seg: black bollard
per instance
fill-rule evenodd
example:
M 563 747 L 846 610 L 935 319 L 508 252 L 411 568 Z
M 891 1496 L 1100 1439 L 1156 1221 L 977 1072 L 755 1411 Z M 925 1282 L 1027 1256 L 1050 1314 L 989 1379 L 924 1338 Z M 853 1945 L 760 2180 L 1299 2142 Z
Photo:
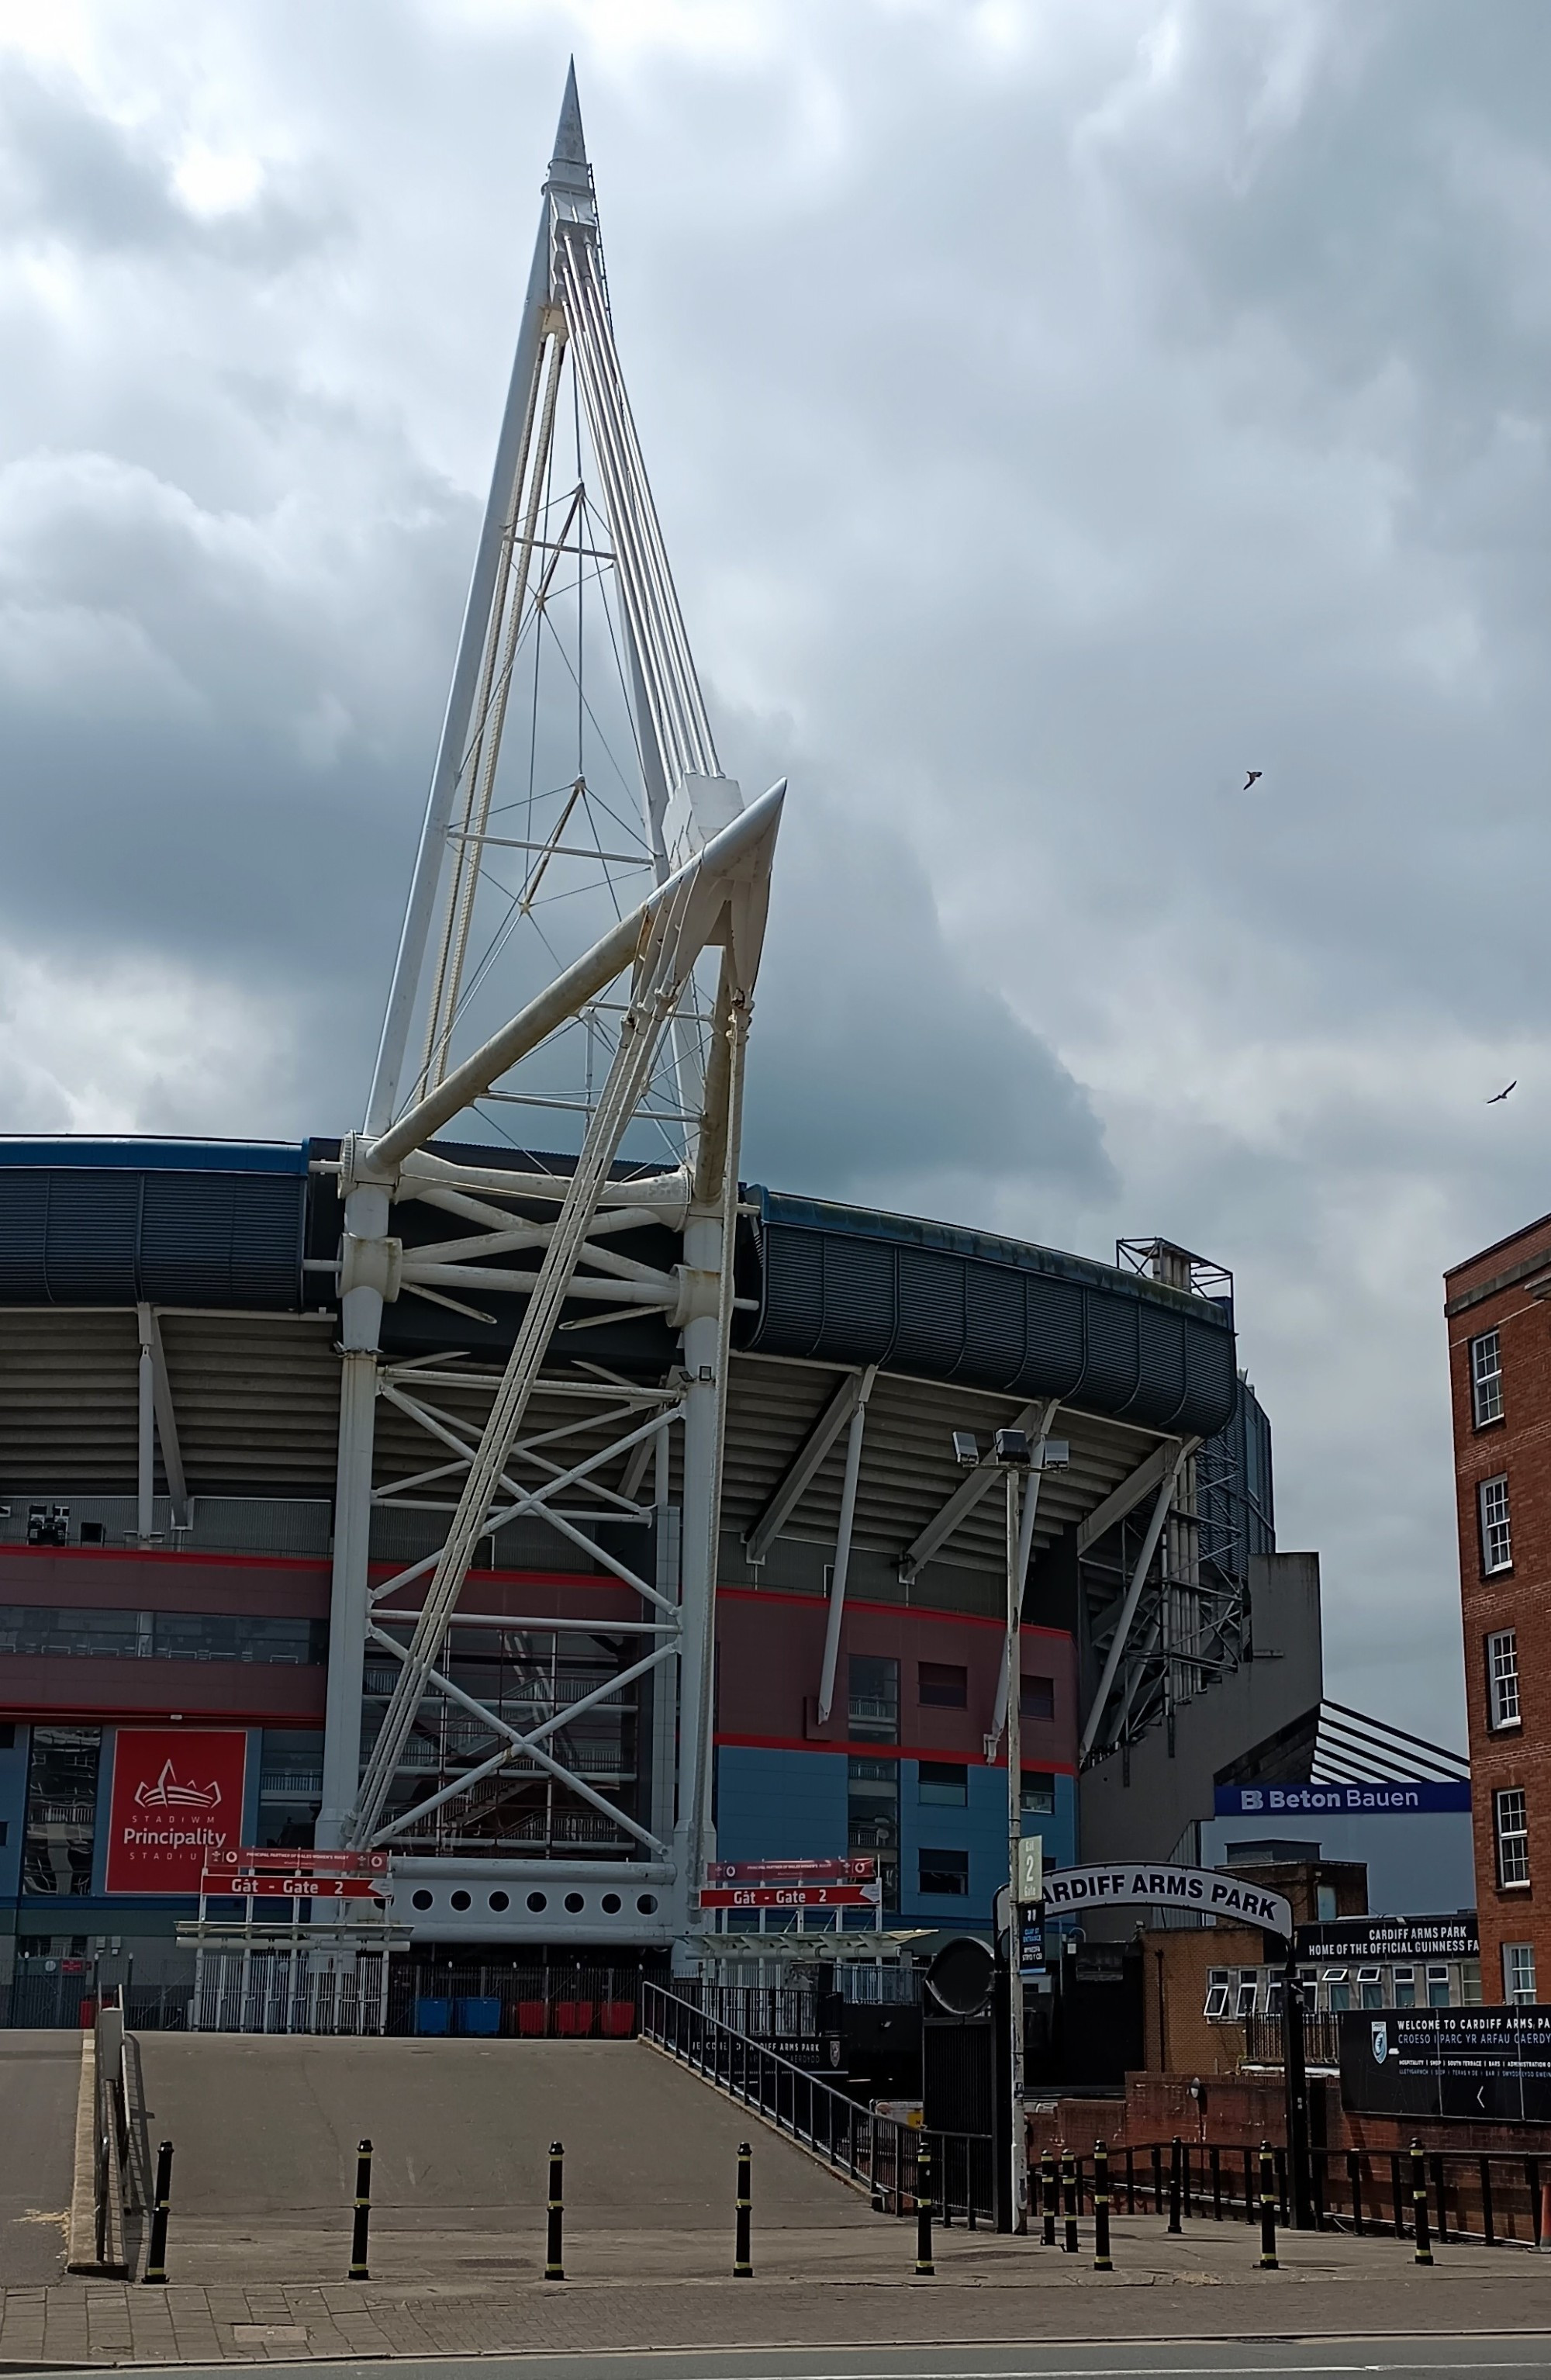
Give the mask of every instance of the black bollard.
M 1063 2149 L 1061 2156 L 1061 2172 L 1064 2204 L 1064 2227 L 1063 2252 L 1073 2254 L 1079 2252 L 1076 2172 L 1072 2152 Z
M 923 2139 L 917 2147 L 915 2190 L 917 2223 L 917 2241 L 915 2271 L 918 2277 L 933 2277 L 935 2273 L 932 2235 L 932 2197 L 933 2182 L 931 2153 L 928 2143 Z
M 358 2144 L 351 2258 L 348 2276 L 351 2280 L 368 2280 L 370 2277 L 368 2257 L 372 2148 L 370 2139 L 362 2139 Z
M 563 2281 L 565 2277 L 563 2260 L 563 2149 L 559 2140 L 551 2143 L 549 2170 L 549 2191 L 547 2218 L 547 2249 L 545 2273 L 546 2280 Z
M 1169 2235 L 1180 2235 L 1181 2231 L 1181 2180 L 1183 2148 L 1180 2136 L 1175 2136 L 1171 2144 L 1169 2198 L 1169 2214 L 1168 2231 Z
M 735 2210 L 735 2248 L 733 2276 L 753 2277 L 751 2255 L 751 2145 L 745 2142 L 739 2144 L 737 2162 L 737 2188 Z
M 1433 2266 L 1434 2259 L 1431 2248 L 1424 2155 L 1420 2142 L 1413 2139 L 1410 2150 L 1414 2233 L 1414 2263 L 1418 2265 Z
M 167 2276 L 165 2264 L 171 2176 L 174 2151 L 172 2143 L 164 2141 L 159 2144 L 147 2266 L 143 2278 L 145 2284 L 166 2285 Z
M 1110 2197 L 1108 2144 L 1100 2139 L 1096 2144 L 1094 2155 L 1094 2190 L 1095 2247 L 1093 2268 L 1100 2272 L 1113 2271 L 1110 2249 Z
M 1048 2149 L 1042 2154 L 1040 2166 L 1042 2213 L 1042 2244 L 1053 2247 L 1056 2243 L 1057 2185 L 1055 2163 L 1052 2153 Z
M 1276 2227 L 1278 2207 L 1277 2188 L 1273 2153 L 1269 2143 L 1263 2142 L 1260 2153 L 1260 2204 L 1261 2240 L 1260 2269 L 1278 2270 Z

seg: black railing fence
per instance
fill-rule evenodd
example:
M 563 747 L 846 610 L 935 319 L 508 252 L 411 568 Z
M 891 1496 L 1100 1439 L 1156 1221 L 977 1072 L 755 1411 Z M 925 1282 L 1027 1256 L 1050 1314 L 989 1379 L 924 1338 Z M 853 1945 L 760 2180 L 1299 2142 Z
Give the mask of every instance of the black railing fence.
M 935 2206 L 940 2221 L 964 2220 L 973 2228 L 994 2219 L 993 2143 L 989 2136 L 930 2131 L 872 2113 L 821 2077 L 799 2067 L 759 2040 L 740 2032 L 677 1991 L 645 1983 L 641 1994 L 640 2034 L 772 2124 L 818 2158 L 869 2191 L 878 2209 L 899 2216 L 914 2210 L 918 2153 L 924 2140 L 930 2150 Z
M 1551 2184 L 1551 2155 L 1428 2150 L 1424 2153 L 1430 2219 L 1435 2238 L 1540 2248 L 1544 2186 Z M 1259 2221 L 1259 2148 L 1172 2141 L 1112 2148 L 1109 2153 L 1112 2211 L 1126 2215 L 1168 2215 L 1172 2168 L 1178 2160 L 1181 2213 L 1189 2219 Z M 1409 2237 L 1412 2218 L 1412 2175 L 1409 2150 L 1312 2150 L 1312 2199 L 1318 2228 L 1367 2236 Z M 1286 2152 L 1279 2146 L 1273 2151 L 1279 2225 L 1289 2224 L 1290 2213 Z M 1079 2210 L 1086 2214 L 1094 2203 L 1092 2155 L 1074 2157 Z

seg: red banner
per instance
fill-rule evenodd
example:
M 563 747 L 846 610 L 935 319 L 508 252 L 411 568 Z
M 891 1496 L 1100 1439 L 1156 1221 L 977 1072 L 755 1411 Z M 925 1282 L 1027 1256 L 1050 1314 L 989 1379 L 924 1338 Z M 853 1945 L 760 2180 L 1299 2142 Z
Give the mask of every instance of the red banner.
M 198 1893 L 202 1872 L 212 1859 L 239 1842 L 242 1829 L 248 1734 L 242 1730 L 199 1730 L 181 1727 L 118 1729 L 115 1738 L 105 1880 L 107 1893 Z
M 817 1881 L 872 1882 L 877 1877 L 877 1862 L 874 1856 L 781 1858 L 709 1863 L 705 1871 L 708 1884 L 720 1884 Z
M 702 1889 L 698 1897 L 701 1909 L 818 1908 L 878 1906 L 880 1889 L 878 1886 L 838 1883 L 826 1885 L 752 1886 Z

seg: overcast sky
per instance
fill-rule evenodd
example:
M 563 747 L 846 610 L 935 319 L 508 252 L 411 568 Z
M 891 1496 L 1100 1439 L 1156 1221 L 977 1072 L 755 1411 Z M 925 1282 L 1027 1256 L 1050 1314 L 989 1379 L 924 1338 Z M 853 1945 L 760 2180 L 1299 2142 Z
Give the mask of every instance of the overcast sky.
M 1440 1269 L 1551 1207 L 1545 868 L 1551 546 L 1551 14 L 1541 0 L 554 0 L 0 1 L 0 749 L 6 834 L 0 895 L 0 1122 L 10 1130 L 332 1131 L 357 1119 L 492 446 L 567 53 L 575 48 L 624 365 L 726 765 L 748 785 L 792 777 L 754 1043 L 746 1172 L 785 1187 L 894 1204 L 1108 1256 L 1117 1234 L 1167 1233 L 1234 1270 L 1242 1359 L 1274 1420 L 1280 1543 L 1322 1551 L 1330 1690 L 1396 1722 L 1463 1742 Z

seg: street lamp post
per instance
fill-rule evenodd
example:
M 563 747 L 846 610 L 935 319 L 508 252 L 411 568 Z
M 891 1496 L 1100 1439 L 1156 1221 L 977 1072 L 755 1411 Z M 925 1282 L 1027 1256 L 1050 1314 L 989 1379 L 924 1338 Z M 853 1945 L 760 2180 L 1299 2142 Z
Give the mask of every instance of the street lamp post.
M 1024 2014 L 1020 1912 L 1023 1828 L 1021 1741 L 1021 1632 L 1024 1588 L 1031 1554 L 1040 1475 L 1044 1469 L 1063 1467 L 1069 1459 L 1068 1446 L 1043 1434 L 1035 1445 L 1022 1429 L 1003 1428 L 994 1433 L 993 1460 L 1004 1472 L 1006 1490 L 1006 1614 L 1000 1706 L 986 1741 L 987 1762 L 993 1761 L 1004 1715 L 1008 1787 L 1008 2043 L 1010 2175 L 1008 2203 L 1012 2231 L 1026 2230 L 1027 2177 L 1022 2131 L 1024 2043 Z M 952 1439 L 955 1459 L 965 1468 L 978 1468 L 981 1458 L 974 1434 L 956 1430 Z

